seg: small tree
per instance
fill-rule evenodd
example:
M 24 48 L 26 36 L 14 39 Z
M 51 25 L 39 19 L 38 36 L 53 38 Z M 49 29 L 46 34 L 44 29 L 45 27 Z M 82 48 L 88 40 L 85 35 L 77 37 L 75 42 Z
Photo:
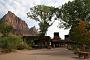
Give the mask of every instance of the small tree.
M 13 27 L 8 25 L 2 20 L 0 20 L 0 32 L 4 35 L 2 36 L 7 36 L 9 33 L 13 31 Z
M 71 40 L 75 41 L 78 46 L 78 44 L 82 46 L 83 46 L 84 50 L 85 50 L 84 44 L 85 45 L 89 45 L 90 43 L 90 36 L 89 38 L 90 34 L 90 33 L 87 28 L 88 28 L 88 23 L 86 21 L 80 20 L 78 25 L 74 27 L 72 27 L 72 29 L 70 31 L 70 36 Z

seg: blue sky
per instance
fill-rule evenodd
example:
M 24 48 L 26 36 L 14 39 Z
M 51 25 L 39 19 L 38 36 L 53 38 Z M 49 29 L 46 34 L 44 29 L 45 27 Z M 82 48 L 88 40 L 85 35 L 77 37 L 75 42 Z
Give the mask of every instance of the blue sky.
M 27 17 L 26 13 L 29 11 L 30 7 L 32 7 L 36 5 L 41 5 L 41 4 L 45 5 L 50 6 L 58 7 L 65 3 L 69 2 L 67 1 L 73 1 L 71 0 L 0 0 L 0 18 L 9 11 L 13 12 L 14 13 L 23 20 L 25 20 L 29 27 L 31 27 L 36 26 L 38 29 L 38 23 L 33 20 L 33 21 L 28 18 Z M 52 26 L 48 29 L 47 34 L 48 35 L 52 37 L 53 37 L 53 33 L 56 32 L 60 32 L 60 36 L 63 40 L 64 36 L 64 35 L 68 34 L 69 30 L 66 30 L 57 28 L 58 24 L 57 25 L 58 21 L 57 21 L 52 25 L 54 26 Z

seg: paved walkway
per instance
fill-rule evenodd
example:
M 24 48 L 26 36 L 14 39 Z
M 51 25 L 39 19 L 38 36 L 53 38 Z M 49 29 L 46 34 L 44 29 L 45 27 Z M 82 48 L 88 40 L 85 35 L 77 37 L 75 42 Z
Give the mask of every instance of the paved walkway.
M 71 51 L 64 48 L 56 48 L 52 49 L 46 49 L 32 50 L 25 50 L 14 52 L 7 54 L 1 54 L 0 56 L 0 60 L 90 60 L 90 59 L 79 59 L 78 56 L 74 55 L 72 51 L 71 53 Z

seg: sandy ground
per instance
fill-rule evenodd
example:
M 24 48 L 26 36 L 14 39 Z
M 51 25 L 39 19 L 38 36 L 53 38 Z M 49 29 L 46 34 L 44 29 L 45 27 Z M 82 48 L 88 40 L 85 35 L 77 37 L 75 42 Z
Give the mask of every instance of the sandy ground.
M 71 51 L 64 48 L 55 48 L 53 49 L 46 49 L 32 50 L 24 50 L 10 53 L 6 54 L 1 54 L 0 56 L 0 60 L 90 60 L 90 59 L 81 59 L 77 57 L 79 56 L 74 55 L 72 51 L 71 53 Z

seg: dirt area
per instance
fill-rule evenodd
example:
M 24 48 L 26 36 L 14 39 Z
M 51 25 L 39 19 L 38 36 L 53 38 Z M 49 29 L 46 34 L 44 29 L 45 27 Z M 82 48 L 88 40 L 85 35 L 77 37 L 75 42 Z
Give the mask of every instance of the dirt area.
M 82 59 L 78 58 L 78 56 L 73 54 L 73 52 L 64 48 L 54 48 L 52 49 L 46 49 L 32 50 L 23 50 L 19 51 L 6 54 L 1 54 L 0 56 L 0 60 L 90 60 L 90 59 Z

